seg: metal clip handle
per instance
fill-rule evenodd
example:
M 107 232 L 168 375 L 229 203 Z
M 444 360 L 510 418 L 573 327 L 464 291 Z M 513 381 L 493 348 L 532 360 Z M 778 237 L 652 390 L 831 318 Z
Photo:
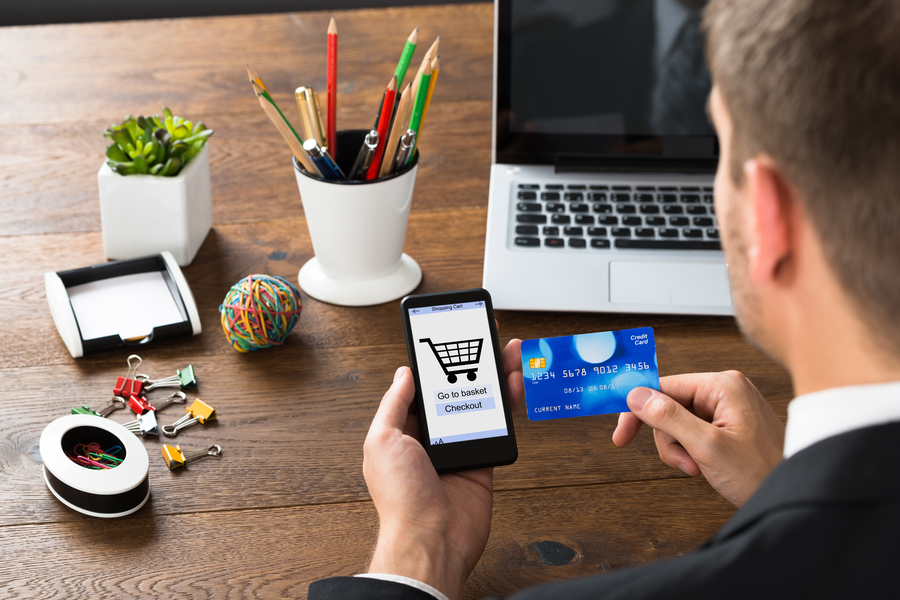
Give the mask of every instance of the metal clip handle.
M 101 417 L 105 417 L 115 410 L 123 408 L 127 405 L 127 401 L 123 397 L 119 396 L 114 396 L 109 402 L 106 406 L 96 411 Z
M 183 389 L 197 389 L 197 383 L 192 364 L 187 366 L 184 370 L 176 370 L 176 375 L 153 381 L 145 375 L 145 390 L 149 391 L 159 387 L 173 387 Z
M 171 425 L 165 425 L 161 428 L 164 435 L 171 437 L 177 436 L 178 431 L 196 424 L 200 422 L 200 419 L 189 413 Z
M 205 450 L 182 454 L 185 458 L 184 462 L 186 463 L 209 456 L 216 457 L 220 456 L 222 451 L 221 447 L 218 445 L 213 445 Z
M 177 404 L 182 404 L 186 402 L 187 397 L 185 393 L 180 391 L 176 391 L 168 398 L 160 402 L 155 405 L 155 410 L 159 411 L 174 403 Z

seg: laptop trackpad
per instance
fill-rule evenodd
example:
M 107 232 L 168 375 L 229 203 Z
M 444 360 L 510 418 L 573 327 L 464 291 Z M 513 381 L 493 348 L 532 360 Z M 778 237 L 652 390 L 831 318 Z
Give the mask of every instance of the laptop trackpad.
M 610 302 L 626 304 L 715 306 L 731 306 L 731 299 L 727 274 L 727 267 L 721 263 L 634 262 L 630 261 L 614 261 L 609 263 L 610 291 Z

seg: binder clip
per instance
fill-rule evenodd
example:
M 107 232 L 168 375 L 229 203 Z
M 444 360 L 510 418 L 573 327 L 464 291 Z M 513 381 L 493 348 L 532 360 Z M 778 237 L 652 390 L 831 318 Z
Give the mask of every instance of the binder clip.
M 145 437 L 148 435 L 159 436 L 159 431 L 155 411 L 148 410 L 137 417 L 135 420 L 122 424 L 126 429 L 138 436 Z
M 115 396 L 127 397 L 140 395 L 142 390 L 143 381 L 136 378 L 136 371 L 142 362 L 142 359 L 137 355 L 130 355 L 127 360 L 129 368 L 125 377 L 118 377 L 113 391 Z
M 167 466 L 171 470 L 184 466 L 189 462 L 202 458 L 210 456 L 215 457 L 221 456 L 222 449 L 219 445 L 214 445 L 204 450 L 195 452 L 185 453 L 179 445 L 173 446 L 164 444 L 162 450 L 162 454 Z
M 180 391 L 176 391 L 168 398 L 154 405 L 144 396 L 132 396 L 127 403 L 136 415 L 140 415 L 147 411 L 159 411 L 174 403 L 182 404 L 186 402 L 187 395 Z
M 88 407 L 84 404 L 79 407 L 72 408 L 72 414 L 92 415 L 100 417 L 105 417 L 113 411 L 122 408 L 126 405 L 125 399 L 119 396 L 114 396 L 107 404 L 102 407 L 95 409 Z
M 128 405 L 134 413 L 138 416 L 152 410 L 152 408 L 148 401 L 143 396 L 131 396 L 128 401 Z
M 173 424 L 163 426 L 162 430 L 165 435 L 172 437 L 176 436 L 178 431 L 184 428 L 189 427 L 198 423 L 204 424 L 217 418 L 215 409 L 210 406 L 199 399 L 195 399 L 190 407 L 186 408 L 187 414 Z
M 156 380 L 151 380 L 147 377 L 142 383 L 146 392 L 160 387 L 177 387 L 180 389 L 195 389 L 198 387 L 192 364 L 187 366 L 184 370 L 176 370 L 176 375 Z

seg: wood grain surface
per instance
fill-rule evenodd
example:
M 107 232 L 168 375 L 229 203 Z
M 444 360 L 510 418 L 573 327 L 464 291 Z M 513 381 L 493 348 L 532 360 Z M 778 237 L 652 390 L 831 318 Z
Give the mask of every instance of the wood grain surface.
M 218 307 L 232 283 L 253 272 L 279 275 L 296 282 L 297 271 L 313 254 L 288 151 L 254 99 L 243 66 L 249 64 L 259 72 L 278 102 L 292 109 L 291 91 L 302 84 L 325 89 L 325 32 L 331 12 L 0 28 L 0 304 L 4 325 L 0 333 L 0 556 L 0 598 L 304 598 L 311 580 L 364 570 L 378 525 L 361 473 L 362 441 L 395 368 L 407 362 L 398 302 L 363 308 L 337 307 L 303 296 L 303 315 L 284 347 L 243 355 L 230 348 L 219 325 Z M 42 478 L 39 439 L 44 426 L 79 404 L 97 406 L 108 400 L 115 377 L 125 374 L 127 349 L 71 359 L 54 327 L 44 294 L 43 273 L 103 263 L 96 174 L 103 161 L 103 128 L 129 114 L 156 113 L 164 104 L 217 130 L 210 143 L 214 226 L 194 262 L 183 270 L 198 304 L 204 333 L 196 337 L 156 342 L 140 350 L 142 370 L 160 378 L 192 363 L 198 376 L 199 396 L 218 410 L 218 421 L 185 430 L 177 442 L 194 449 L 220 443 L 224 454 L 170 473 L 162 460 L 159 439 L 144 439 L 150 458 L 151 501 L 133 516 L 111 520 L 88 518 L 65 507 L 50 494 Z M 691 479 L 659 462 L 649 430 L 624 449 L 610 442 L 617 418 L 610 416 L 532 423 L 520 412 L 515 418 L 520 460 L 496 471 L 494 523 L 486 553 L 468 582 L 466 597 L 505 596 L 528 585 L 603 572 L 688 552 L 716 531 L 734 510 L 701 479 Z M 424 268 L 420 292 L 476 287 L 481 283 L 490 157 L 492 7 L 489 3 L 337 12 L 340 40 L 338 128 L 369 127 L 405 36 L 419 25 L 420 52 L 441 34 L 441 76 L 431 105 L 405 248 Z M 655 327 L 661 375 L 738 368 L 752 379 L 783 419 L 792 391 L 786 374 L 744 341 L 731 318 L 650 315 L 499 312 L 501 341 L 642 326 Z M 173 405 L 160 413 L 161 423 L 174 422 L 184 410 Z M 109 416 L 120 423 L 134 418 L 126 408 Z

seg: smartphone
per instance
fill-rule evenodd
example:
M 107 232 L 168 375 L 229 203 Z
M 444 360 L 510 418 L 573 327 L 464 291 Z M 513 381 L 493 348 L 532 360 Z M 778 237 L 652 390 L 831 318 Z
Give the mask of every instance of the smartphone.
M 484 288 L 449 292 L 407 296 L 401 301 L 402 317 L 411 370 L 414 374 L 421 440 L 438 473 L 512 464 L 518 457 L 511 413 L 490 295 Z

